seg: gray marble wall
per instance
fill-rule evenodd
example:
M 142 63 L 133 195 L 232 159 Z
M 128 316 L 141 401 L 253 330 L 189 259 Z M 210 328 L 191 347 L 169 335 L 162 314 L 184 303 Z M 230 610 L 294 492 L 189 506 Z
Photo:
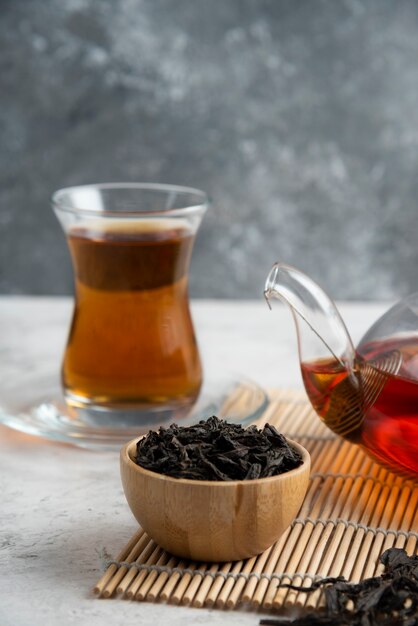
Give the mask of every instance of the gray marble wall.
M 260 297 L 266 275 L 273 261 L 280 258 L 307 270 L 337 298 L 391 299 L 418 289 L 417 213 L 418 209 L 418 2 L 409 0 L 0 0 L 0 292 L 66 294 L 73 289 L 66 243 L 48 203 L 53 189 L 72 184 L 113 180 L 166 182 L 198 186 L 209 192 L 215 204 L 205 220 L 195 250 L 191 283 L 194 297 Z

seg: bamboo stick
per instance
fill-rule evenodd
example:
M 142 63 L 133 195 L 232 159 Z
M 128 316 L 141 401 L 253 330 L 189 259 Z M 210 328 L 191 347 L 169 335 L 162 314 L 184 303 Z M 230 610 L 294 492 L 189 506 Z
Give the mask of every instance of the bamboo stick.
M 138 572 L 135 568 L 130 568 L 132 569 L 128 569 L 125 575 L 118 585 L 116 589 L 116 593 L 124 594 L 128 588 L 134 578 L 137 576 Z M 139 555 L 136 559 L 137 562 L 141 562 L 141 554 L 145 547 L 149 544 L 150 540 L 148 536 L 144 533 L 137 545 L 137 550 Z
M 418 538 L 412 536 L 408 538 L 405 548 L 406 552 L 410 555 L 414 554 L 417 546 L 418 546 Z M 410 525 L 410 529 L 414 531 L 415 532 L 417 532 L 418 528 L 418 508 L 416 508 L 414 518 Z
M 160 594 L 160 599 L 167 602 L 170 598 L 172 593 L 179 581 L 181 577 L 180 573 L 174 572 L 176 573 L 170 575 L 167 581 Z M 177 568 L 182 569 L 186 567 L 186 563 L 183 561 L 179 561 Z
M 388 513 L 384 520 L 384 528 L 395 529 L 399 529 L 406 509 L 411 492 L 410 486 L 408 485 L 401 490 L 397 499 L 396 506 L 393 506 L 392 510 L 388 507 Z M 396 537 L 394 534 L 390 533 L 385 536 L 382 548 L 382 553 L 388 548 L 393 547 Z M 375 571 L 375 576 L 380 576 L 384 570 L 384 565 L 378 561 Z
M 208 571 L 208 575 L 204 577 L 202 582 L 193 601 L 193 607 L 200 608 L 204 605 L 210 590 L 211 586 L 214 584 L 215 578 L 212 577 L 211 574 L 216 574 L 220 569 L 218 564 L 212 564 Z
M 121 561 L 125 561 L 131 551 L 144 533 L 143 529 L 139 528 L 126 545 L 120 552 L 115 560 L 119 562 Z M 117 570 L 118 566 L 112 563 L 106 570 L 102 576 L 93 589 L 93 593 L 97 594 L 97 595 L 101 594 L 104 588 Z
M 373 576 L 376 566 L 377 561 L 381 551 L 384 538 L 384 532 L 379 532 L 376 534 L 369 531 L 365 540 L 365 545 L 370 547 L 367 559 L 362 553 L 363 559 L 359 560 L 356 569 L 352 575 L 355 580 L 359 580 L 361 569 L 363 569 L 362 578 Z M 404 508 L 399 501 L 395 502 L 394 495 L 398 500 L 400 495 L 402 501 L 402 495 L 398 493 L 398 489 L 399 481 L 393 474 L 389 473 L 386 480 L 385 490 L 389 488 L 389 494 L 387 498 L 383 509 L 379 519 L 372 520 L 371 527 L 389 528 L 388 523 L 388 513 L 390 513 L 390 509 L 396 508 L 400 505 L 402 509 Z M 412 513 L 409 513 L 407 508 L 404 519 L 412 518 Z
M 203 580 L 204 575 L 195 575 L 192 579 L 184 594 L 182 598 L 182 605 L 190 605 L 197 592 Z M 208 570 L 208 564 L 204 563 L 199 566 L 198 571 L 201 571 L 203 573 Z
M 325 483 L 321 490 L 322 499 L 318 499 L 318 506 L 312 509 L 309 517 L 316 519 L 338 518 L 351 493 L 351 489 L 354 479 L 349 475 L 346 479 L 329 477 L 325 480 L 329 485 L 331 492 L 325 488 Z M 317 550 L 317 543 L 325 527 L 307 521 L 304 531 L 305 535 L 298 543 L 298 550 L 293 563 L 289 565 L 289 571 L 306 573 L 313 555 Z M 351 446 L 348 454 L 340 455 L 338 474 L 351 473 L 355 474 L 356 470 L 359 469 L 358 463 L 367 464 L 365 460 L 355 454 L 356 450 Z M 274 606 L 282 605 L 287 606 L 295 603 L 298 593 L 292 590 L 279 589 L 273 601 Z M 310 580 L 296 576 L 291 582 L 298 586 L 311 584 Z M 328 535 L 331 535 L 333 524 L 328 524 Z M 316 570 L 309 568 L 309 573 L 316 574 Z
M 359 582 L 362 577 L 362 573 L 368 557 L 374 536 L 374 531 L 359 529 L 354 540 L 351 550 L 355 557 L 352 568 L 350 572 L 350 579 L 354 582 Z M 370 521 L 370 526 L 371 528 L 380 526 L 383 513 L 390 494 L 390 486 L 386 483 L 382 488 L 372 517 Z
M 234 578 L 229 578 L 224 581 L 224 583 L 216 600 L 216 606 L 219 608 L 224 608 L 228 597 L 231 590 L 234 584 Z M 241 571 L 245 561 L 236 561 L 233 565 L 231 573 L 236 574 Z
M 296 523 L 292 528 L 288 529 L 283 537 L 278 542 L 273 550 L 272 555 L 264 572 L 270 574 L 275 571 L 283 570 L 292 550 L 296 543 L 303 528 L 302 523 Z M 244 591 L 243 598 L 244 602 L 251 602 L 256 606 L 260 606 L 266 590 L 276 589 L 278 584 L 277 579 L 270 581 L 263 579 L 259 583 L 256 578 L 249 580 Z M 312 502 L 322 481 L 322 477 L 316 477 L 312 481 L 298 517 L 303 518 L 307 516 L 311 510 Z M 326 448 L 320 442 L 315 442 L 320 450 L 320 458 L 330 456 Z M 282 549 L 286 546 L 285 550 Z
M 303 529 L 303 524 L 298 522 L 292 527 L 288 528 L 284 535 L 277 542 L 272 551 L 266 567 L 264 569 L 264 573 L 270 574 L 282 568 L 289 558 L 291 552 L 296 544 Z M 260 606 L 262 599 L 267 588 L 277 588 L 277 578 L 270 581 L 265 578 L 258 582 L 256 577 L 249 579 L 244 591 L 243 596 L 243 602 L 251 602 L 256 606 Z M 317 494 L 319 486 L 322 481 L 322 477 L 316 477 L 311 483 L 298 517 L 302 519 L 307 516 L 311 508 L 313 498 Z M 322 445 L 317 442 L 318 449 Z M 279 564 L 278 562 L 279 556 L 281 559 Z
M 279 572 L 286 569 L 286 559 L 290 558 L 287 552 L 282 553 L 283 545 L 279 545 L 274 552 L 276 556 L 276 560 L 270 565 L 268 573 Z M 272 602 L 279 584 L 278 579 L 273 579 L 269 582 L 265 592 L 263 601 L 262 603 L 264 608 L 268 609 L 272 607 Z M 254 590 L 248 583 L 248 589 L 245 590 L 244 600 L 252 598 L 257 583 L 255 580 L 253 583 Z M 302 524 L 298 524 L 292 535 L 291 540 L 297 542 L 303 527 Z M 286 545 L 287 541 L 286 536 L 283 540 L 283 544 Z M 262 587 L 266 586 L 264 583 Z M 282 557 L 279 561 L 279 557 Z
M 351 497 L 342 513 L 342 519 L 349 519 L 347 509 L 354 504 L 354 510 L 351 518 L 355 523 L 359 520 L 364 503 L 367 503 L 374 485 L 373 481 L 369 478 L 364 481 L 361 477 L 354 481 Z M 336 527 L 336 531 L 329 549 L 324 566 L 333 576 L 332 571 L 340 571 L 340 567 L 345 555 L 341 553 L 341 548 L 338 554 L 337 549 L 340 545 L 340 541 L 346 530 L 344 523 L 338 523 Z M 350 535 L 352 527 L 348 527 Z
M 282 553 L 277 555 L 279 557 L 271 568 L 268 573 L 274 572 L 291 571 L 289 563 L 295 543 L 299 544 L 299 538 L 304 529 L 302 523 L 296 523 L 289 538 L 286 542 L 286 546 Z M 322 475 L 314 478 L 309 489 L 307 499 L 306 497 L 299 516 L 301 518 L 311 516 L 312 507 L 319 506 L 326 495 L 328 489 L 319 488 L 322 482 Z M 278 584 L 277 579 L 273 579 L 270 583 L 264 578 L 258 585 L 253 600 L 254 606 L 260 606 L 261 602 L 265 608 L 270 608 L 272 604 L 272 599 L 276 591 Z M 331 453 L 334 447 L 334 441 L 331 446 L 322 445 L 320 451 L 319 457 L 326 459 L 334 457 Z M 291 580 L 288 577 L 280 582 L 286 582 Z M 314 496 L 318 496 L 318 490 L 320 494 L 316 501 Z M 265 594 L 266 598 L 262 601 Z
M 325 551 L 335 527 L 334 523 L 329 522 L 325 525 L 320 534 L 318 541 L 314 547 L 314 551 L 310 562 L 308 571 L 312 574 L 321 575 L 319 567 Z M 350 496 L 350 492 L 354 478 L 349 478 L 345 480 L 341 495 L 334 499 L 332 511 L 329 516 L 330 519 L 337 519 L 341 517 L 341 513 Z M 370 460 L 363 455 L 362 457 L 356 455 L 352 467 L 353 470 L 366 471 L 370 465 Z M 306 593 L 300 592 L 295 599 L 295 604 L 303 607 L 306 603 L 308 597 Z M 308 579 L 302 582 L 302 586 L 306 587 L 312 585 Z M 327 516 L 324 512 L 322 517 L 326 518 Z M 358 468 L 357 465 L 358 462 L 362 463 Z M 317 593 L 317 599 L 321 594 Z
M 368 557 L 365 563 L 358 562 L 356 574 L 358 576 L 361 571 L 361 578 L 368 578 L 374 575 L 376 564 L 381 552 L 381 548 L 385 536 L 383 532 L 371 533 L 371 539 L 367 540 L 371 543 Z M 382 510 L 378 526 L 381 528 L 385 528 L 388 507 L 393 507 L 397 497 L 398 497 L 398 488 L 394 483 L 394 476 L 389 473 L 386 484 L 389 490 L 388 496 L 385 502 L 385 505 Z
M 332 476 L 325 477 L 325 483 L 327 487 L 321 486 L 322 478 L 319 476 L 313 480 L 312 489 L 315 494 L 320 493 L 316 502 L 313 502 L 311 497 L 306 499 L 300 517 L 315 517 L 315 513 L 319 513 L 323 501 L 328 491 L 328 486 L 332 485 Z M 331 466 L 337 471 L 349 466 L 352 455 L 335 455 L 335 448 L 339 446 L 339 442 L 332 442 L 331 445 L 324 446 L 320 457 L 324 459 L 325 468 Z M 281 606 L 288 589 L 278 587 L 277 581 L 272 580 L 268 586 L 263 604 L 264 608 L 271 608 L 273 605 L 277 607 Z M 294 574 L 295 560 L 292 564 L 287 561 L 292 557 L 284 552 L 283 556 L 277 564 L 274 570 L 279 572 L 286 571 Z M 292 582 L 288 576 L 280 581 L 282 584 Z M 314 526 L 308 522 L 308 528 Z M 306 503 L 309 503 L 309 508 L 305 508 Z M 299 549 L 299 540 L 298 542 L 298 551 Z
M 317 524 L 313 529 L 309 543 L 304 552 L 297 571 L 303 573 L 317 573 L 318 566 L 320 562 L 323 551 L 332 533 L 334 526 L 331 522 L 327 524 Z M 335 491 L 336 499 L 330 498 L 321 514 L 322 519 L 338 518 L 340 509 L 349 496 L 351 487 L 352 479 L 346 480 L 340 478 L 336 480 Z M 306 593 L 289 590 L 284 603 L 286 606 L 294 604 L 301 606 L 305 605 L 306 597 Z M 310 587 L 312 583 L 310 579 L 296 576 L 292 582 L 296 585 L 306 587 Z M 269 598 L 269 603 L 271 607 L 274 600 L 274 596 Z
M 183 595 L 187 588 L 189 584 L 193 574 L 185 573 L 181 578 L 176 588 L 170 598 L 170 602 L 177 605 L 181 602 Z M 188 565 L 188 569 L 192 570 L 196 570 L 197 564 L 193 562 Z
M 301 427 L 308 412 L 308 407 L 304 406 L 301 411 L 301 407 L 290 404 L 285 404 L 280 408 L 278 409 L 277 405 L 270 407 L 263 415 L 263 422 L 266 423 L 268 422 L 273 424 L 280 432 L 289 433 L 299 432 L 300 425 Z
M 271 547 L 258 556 L 255 556 L 248 560 L 242 572 L 243 574 L 256 573 L 260 573 L 264 571 L 264 566 L 268 558 L 271 551 Z M 249 579 L 243 576 L 237 579 L 226 602 L 226 606 L 230 609 L 235 608 L 240 600 L 243 588 L 244 588 L 248 580 Z M 255 575 L 253 579 L 256 579 Z
M 220 576 L 215 579 L 215 580 L 210 588 L 209 592 L 205 600 L 204 604 L 210 607 L 214 606 L 219 595 L 222 589 L 224 583 L 224 579 Z M 233 566 L 232 562 L 228 562 L 223 564 L 218 572 L 226 574 L 230 572 Z
M 298 541 L 298 545 L 286 567 L 286 571 L 297 574 L 296 572 L 304 573 L 310 560 L 315 544 L 315 530 L 320 529 L 320 525 L 315 525 L 314 522 L 308 521 L 305 525 Z M 321 517 L 328 517 L 327 505 L 331 500 L 331 487 L 339 491 L 342 483 L 342 478 L 333 483 L 333 479 L 329 477 L 325 481 L 320 491 L 320 497 L 317 499 L 310 515 L 313 519 Z M 295 599 L 296 592 L 281 588 L 277 593 L 275 597 L 275 602 L 279 604 L 288 605 L 290 596 L 290 602 Z M 288 578 L 282 581 L 297 585 L 301 585 L 304 577 L 298 576 L 292 579 Z
M 128 566 L 120 566 L 118 570 L 103 590 L 102 595 L 103 597 L 107 598 L 112 596 L 118 585 L 126 574 L 128 570 Z M 127 557 L 125 562 L 132 563 L 137 559 L 144 541 L 148 540 L 148 542 L 152 542 L 144 532 L 144 535 L 136 545 L 131 551 Z
M 352 527 L 346 527 L 343 522 L 338 522 L 332 530 L 332 536 L 320 563 L 316 573 L 322 576 L 337 576 L 344 562 L 344 549 L 347 550 L 347 538 L 352 536 Z M 345 503 L 343 509 L 338 517 L 344 520 L 349 519 L 357 523 L 374 485 L 373 476 L 367 476 L 365 481 L 360 475 L 353 481 L 353 485 L 349 497 Z M 310 609 L 315 608 L 321 600 L 322 595 L 319 590 L 309 595 L 306 601 L 306 607 Z M 372 465 L 372 471 L 376 476 L 378 471 L 377 466 Z
M 169 572 L 161 572 L 152 586 L 147 595 L 146 600 L 155 601 L 158 597 L 163 587 L 170 575 Z M 178 560 L 176 557 L 171 557 L 165 566 L 168 568 L 173 568 L 177 566 Z
M 412 521 L 414 516 L 416 504 L 416 500 L 413 496 L 406 509 L 404 517 L 400 525 L 400 529 L 408 533 L 412 528 Z M 409 539 L 406 535 L 400 534 L 399 535 L 396 540 L 395 545 L 397 547 L 404 547 Z M 415 505 L 414 509 L 412 506 L 412 501 L 415 500 Z M 417 512 L 418 515 L 418 509 Z
M 304 423 L 306 423 L 306 419 L 309 412 L 310 407 L 307 406 L 289 405 L 290 410 L 288 410 L 286 414 L 283 410 L 282 429 L 287 432 L 291 435 L 297 434 L 304 431 Z
M 346 555 L 344 564 L 341 571 L 341 575 L 350 580 L 351 573 L 356 563 L 360 558 L 364 562 L 367 557 L 367 543 L 362 549 L 362 544 L 366 531 L 362 527 L 356 530 L 352 527 L 351 532 L 347 534 L 345 541 L 344 547 L 346 546 L 350 534 L 353 536 L 353 540 Z M 376 482 L 372 490 L 366 505 L 360 518 L 359 523 L 365 526 L 376 524 L 380 521 L 380 515 L 375 516 L 375 510 L 379 499 L 382 500 L 382 484 Z
M 143 564 L 148 563 L 149 559 L 153 553 L 158 547 L 154 542 L 155 541 L 150 540 L 144 548 L 137 560 L 137 562 Z M 129 587 L 125 593 L 126 593 L 127 598 L 132 599 L 135 595 L 136 592 L 143 577 L 141 571 L 136 571 L 136 575 L 133 579 Z
M 249 559 L 242 571 L 245 574 L 253 573 L 259 575 L 264 571 L 264 567 L 273 548 L 271 547 L 259 556 Z M 235 608 L 240 598 L 243 589 L 248 579 L 242 577 L 237 580 L 226 602 L 226 606 L 230 609 Z M 252 577 L 256 580 L 256 576 Z
M 153 570 L 149 572 L 144 578 L 142 583 L 135 595 L 135 600 L 142 601 L 147 597 L 147 594 L 150 589 L 158 576 L 158 571 Z M 155 562 L 157 566 L 165 565 L 169 559 L 169 555 L 164 551 L 163 551 Z M 158 556 L 157 552 L 156 558 Z
M 273 550 L 272 554 L 272 558 L 266 569 L 266 573 L 270 574 L 276 571 L 283 571 L 286 569 L 285 565 L 291 557 L 294 548 L 303 529 L 303 525 L 300 523 L 296 523 L 292 529 L 287 541 L 280 541 Z M 251 599 L 252 605 L 257 608 L 262 605 L 264 596 L 270 581 L 263 577 L 258 583 Z M 244 595 L 244 601 L 247 599 Z

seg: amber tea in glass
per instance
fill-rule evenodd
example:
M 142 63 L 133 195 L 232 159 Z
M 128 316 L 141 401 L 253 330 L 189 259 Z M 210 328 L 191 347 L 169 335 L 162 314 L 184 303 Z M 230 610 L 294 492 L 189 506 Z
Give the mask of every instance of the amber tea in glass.
M 188 290 L 188 273 L 195 235 L 206 206 L 205 195 L 196 190 L 169 186 L 138 185 L 97 185 L 62 190 L 54 195 L 54 208 L 65 230 L 71 254 L 75 278 L 75 307 L 62 369 L 62 381 L 67 404 L 82 409 L 95 424 L 114 425 L 114 420 L 143 421 L 150 423 L 149 416 L 153 416 L 154 424 L 186 414 L 198 396 L 202 381 L 202 370 L 189 307 Z

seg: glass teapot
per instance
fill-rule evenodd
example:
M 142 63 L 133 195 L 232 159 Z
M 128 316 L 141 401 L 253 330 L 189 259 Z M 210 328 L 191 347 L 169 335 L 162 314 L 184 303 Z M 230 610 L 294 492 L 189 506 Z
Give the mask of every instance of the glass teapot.
M 270 308 L 272 298 L 277 298 L 287 303 L 291 309 L 297 330 L 300 364 L 304 385 L 312 406 L 327 426 L 337 434 L 363 447 L 369 455 L 389 469 L 410 477 L 418 478 L 418 293 L 409 296 L 392 307 L 369 329 L 355 349 L 344 323 L 334 303 L 314 281 L 297 269 L 282 263 L 275 263 L 266 279 L 265 296 Z

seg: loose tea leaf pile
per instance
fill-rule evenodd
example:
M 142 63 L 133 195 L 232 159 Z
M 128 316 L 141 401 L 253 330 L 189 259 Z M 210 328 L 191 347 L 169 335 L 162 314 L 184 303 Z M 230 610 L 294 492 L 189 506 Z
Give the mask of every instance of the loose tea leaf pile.
M 385 571 L 381 577 L 375 577 L 366 579 L 357 584 L 347 582 L 343 579 L 324 579 L 315 583 L 311 589 L 285 585 L 291 588 L 308 592 L 319 587 L 324 587 L 326 607 L 324 612 L 310 613 L 296 620 L 261 619 L 260 625 L 291 626 L 418 626 L 418 555 L 409 557 L 403 549 L 392 548 L 385 551 L 380 558 L 385 567 Z
M 183 427 L 174 424 L 167 428 L 160 428 L 158 432 L 152 431 L 137 444 L 136 464 L 155 472 L 178 478 L 219 481 L 248 480 L 272 476 L 292 470 L 302 464 L 302 457 L 273 426 L 266 424 L 261 431 L 255 425 L 245 429 L 239 425 L 230 423 L 214 416 L 193 426 Z

